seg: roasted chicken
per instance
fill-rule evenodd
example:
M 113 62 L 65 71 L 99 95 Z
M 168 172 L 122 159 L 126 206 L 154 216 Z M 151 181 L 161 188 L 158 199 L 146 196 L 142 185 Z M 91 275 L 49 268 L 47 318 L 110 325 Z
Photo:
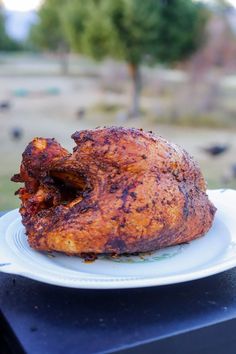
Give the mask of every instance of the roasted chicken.
M 208 199 L 205 182 L 199 168 L 187 152 L 162 138 L 143 130 L 112 127 L 75 132 L 72 136 L 76 144 L 72 155 L 53 139 L 35 138 L 25 149 L 19 174 L 13 176 L 11 181 L 24 183 L 24 187 L 17 191 L 22 202 L 20 210 L 30 246 L 35 249 L 45 251 L 57 251 L 72 255 L 97 254 L 118 254 L 151 251 L 164 247 L 188 242 L 205 234 L 211 227 L 216 209 Z

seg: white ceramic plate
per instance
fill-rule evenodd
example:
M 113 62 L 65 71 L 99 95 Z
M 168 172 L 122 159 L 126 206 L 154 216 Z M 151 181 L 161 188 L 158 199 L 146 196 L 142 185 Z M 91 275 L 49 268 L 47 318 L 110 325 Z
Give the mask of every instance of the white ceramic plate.
M 218 273 L 236 266 L 236 190 L 208 190 L 209 197 L 218 209 L 216 215 L 214 223 L 211 229 L 205 236 L 190 243 L 167 248 L 142 256 L 120 257 L 116 259 L 109 257 L 102 257 L 91 263 L 86 263 L 78 257 L 70 257 L 56 253 L 49 254 L 35 251 L 29 247 L 18 210 L 13 210 L 0 218 L 0 270 L 7 273 L 16 274 L 47 283 L 66 287 L 104 289 L 145 287 L 177 283 L 201 278 Z

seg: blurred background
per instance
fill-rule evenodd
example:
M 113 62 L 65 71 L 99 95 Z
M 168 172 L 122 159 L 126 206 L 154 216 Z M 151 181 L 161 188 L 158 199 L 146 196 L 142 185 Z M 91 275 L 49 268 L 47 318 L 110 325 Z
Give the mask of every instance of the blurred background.
M 27 143 L 35 136 L 54 137 L 66 148 L 72 149 L 74 142 L 69 138 L 74 131 L 106 125 L 141 127 L 154 132 L 184 147 L 198 161 L 207 180 L 209 188 L 236 188 L 236 0 L 227 1 L 155 0 L 67 0 L 0 0 L 0 210 L 17 207 L 19 203 L 13 192 L 19 187 L 10 181 L 11 175 L 18 172 L 22 153 Z

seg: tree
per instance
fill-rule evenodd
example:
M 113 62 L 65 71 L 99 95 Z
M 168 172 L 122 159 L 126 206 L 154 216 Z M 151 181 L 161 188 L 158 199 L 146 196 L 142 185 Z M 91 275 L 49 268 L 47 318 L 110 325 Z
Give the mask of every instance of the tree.
M 133 95 L 130 113 L 133 117 L 139 114 L 141 84 L 140 67 L 142 63 L 153 63 L 158 62 L 171 64 L 185 58 L 195 51 L 198 46 L 200 45 L 206 19 L 206 13 L 203 6 L 196 2 L 189 0 L 118 0 L 114 1 L 108 0 L 70 0 L 63 9 L 62 19 L 66 35 L 71 46 L 76 52 L 83 53 L 99 60 L 108 56 L 126 61 L 128 65 L 133 84 Z
M 38 12 L 38 22 L 32 26 L 30 32 L 29 36 L 29 40 L 30 46 L 36 49 L 40 49 L 47 50 L 58 53 L 61 59 L 62 71 L 63 73 L 67 73 L 68 67 L 67 58 L 68 46 L 67 41 L 64 35 L 61 18 L 61 11 L 64 1 L 62 0 L 47 0 L 43 2 L 43 3 Z

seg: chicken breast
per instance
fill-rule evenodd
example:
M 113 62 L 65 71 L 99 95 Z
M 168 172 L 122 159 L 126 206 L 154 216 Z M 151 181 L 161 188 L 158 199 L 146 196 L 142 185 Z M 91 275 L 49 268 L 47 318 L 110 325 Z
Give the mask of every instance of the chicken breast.
M 76 132 L 72 136 L 76 144 L 72 154 L 65 150 L 53 139 L 36 138 L 29 144 L 24 152 L 20 172 L 11 179 L 16 182 L 22 182 L 26 185 L 17 192 L 22 202 L 20 210 L 30 246 L 36 250 L 64 252 L 73 255 L 111 253 L 118 254 L 151 251 L 164 247 L 188 242 L 205 234 L 211 227 L 216 209 L 208 198 L 204 179 L 198 166 L 186 151 L 160 137 L 142 130 L 111 127 Z

